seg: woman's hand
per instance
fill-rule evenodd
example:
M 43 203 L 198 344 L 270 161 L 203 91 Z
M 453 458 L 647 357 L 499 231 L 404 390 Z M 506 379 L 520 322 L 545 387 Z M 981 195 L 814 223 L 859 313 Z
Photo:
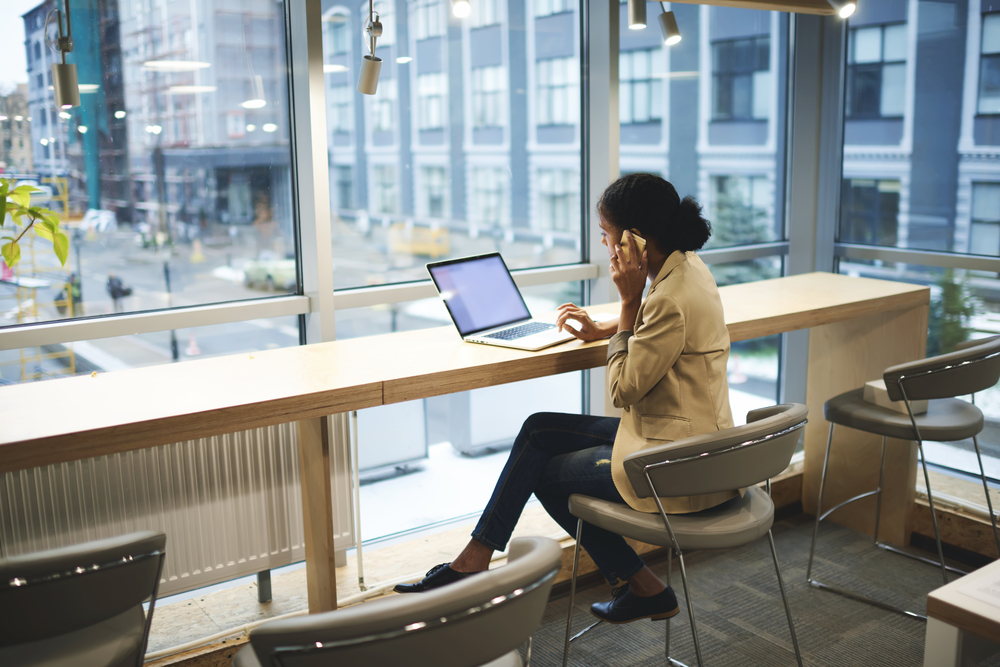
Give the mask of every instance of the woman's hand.
M 596 322 L 581 308 L 571 303 L 566 303 L 558 307 L 558 315 L 555 322 L 559 330 L 568 331 L 577 338 L 584 341 L 592 341 L 607 337 L 616 332 L 617 322 L 612 321 L 601 323 Z M 576 327 L 567 324 L 569 320 L 573 320 L 580 325 Z
M 625 230 L 620 241 L 628 246 L 628 257 L 627 260 L 620 244 L 615 244 L 611 254 L 610 275 L 619 292 L 623 306 L 637 306 L 641 302 L 642 294 L 646 284 L 648 260 L 646 250 L 639 254 L 637 245 L 630 231 Z

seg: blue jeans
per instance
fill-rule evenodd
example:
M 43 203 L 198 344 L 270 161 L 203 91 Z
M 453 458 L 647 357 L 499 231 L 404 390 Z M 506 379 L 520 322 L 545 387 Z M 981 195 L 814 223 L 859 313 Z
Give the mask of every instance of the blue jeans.
M 611 459 L 613 444 L 620 420 L 616 418 L 554 413 L 537 413 L 527 419 L 515 440 L 507 462 L 497 482 L 493 493 L 472 535 L 474 539 L 497 551 L 504 549 L 529 498 L 533 492 L 548 513 L 569 535 L 576 536 L 577 520 L 568 510 L 568 499 L 571 494 L 578 493 L 614 502 L 625 503 L 612 480 Z M 581 544 L 610 583 L 631 578 L 644 567 L 644 562 L 620 535 L 584 523 Z

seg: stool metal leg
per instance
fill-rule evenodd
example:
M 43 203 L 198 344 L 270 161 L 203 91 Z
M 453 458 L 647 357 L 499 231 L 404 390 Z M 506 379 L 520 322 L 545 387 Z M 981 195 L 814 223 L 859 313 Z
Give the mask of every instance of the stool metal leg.
M 776 574 L 785 610 L 797 663 L 799 667 L 803 664 L 792 617 L 781 575 L 774 542 L 771 530 L 768 530 L 768 539 L 771 552 L 775 567 Z
M 526 643 L 525 662 L 524 667 L 530 667 L 531 663 L 532 653 L 532 645 L 533 635 L 528 637 L 527 644 Z
M 583 523 L 582 519 L 578 519 L 576 538 L 570 594 L 569 607 L 567 615 L 567 621 L 565 641 L 564 646 L 563 667 L 567 667 L 570 643 L 571 623 L 574 609 L 576 584 L 580 551 L 580 543 Z
M 828 439 L 822 471 L 821 478 L 821 483 L 816 511 L 816 515 L 810 553 L 807 568 L 807 581 L 812 583 L 811 575 L 811 571 L 814 555 L 822 509 L 822 504 L 829 461 L 833 434 L 835 425 L 831 421 L 829 430 Z
M 687 582 L 686 570 L 682 553 L 678 549 L 679 562 L 683 587 L 691 625 L 691 629 L 694 643 L 698 667 L 703 667 L 703 661 L 697 632 L 693 606 L 688 587 Z
M 989 488 L 986 481 L 984 468 L 976 436 L 973 436 L 973 440 L 981 473 L 981 477 L 983 484 L 989 513 L 992 525 L 996 545 L 999 556 L 1000 554 L 1000 535 L 998 532 L 996 517 L 994 514 Z
M 926 460 L 922 446 L 922 441 L 918 439 L 918 446 L 924 475 L 928 501 L 935 533 L 936 543 L 944 584 L 948 584 L 947 570 L 943 554 L 943 549 L 935 510 L 933 502 L 928 470 Z
M 667 664 L 676 667 L 688 667 L 686 664 L 671 657 L 670 656 L 670 642 L 671 630 L 670 626 L 672 618 L 666 619 L 665 640 L 665 647 Z M 668 549 L 667 585 L 671 586 L 672 570 L 673 549 Z
M 877 546 L 879 542 L 878 538 L 881 510 L 882 488 L 883 489 L 886 446 L 887 437 L 883 435 L 882 441 L 880 473 L 877 491 L 877 498 L 875 522 L 874 537 L 874 542 Z

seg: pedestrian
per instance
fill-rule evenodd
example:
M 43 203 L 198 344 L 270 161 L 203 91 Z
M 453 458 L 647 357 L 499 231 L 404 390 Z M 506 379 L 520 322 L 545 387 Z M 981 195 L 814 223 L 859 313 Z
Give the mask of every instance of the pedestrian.
M 132 294 L 132 289 L 124 286 L 121 280 L 116 276 L 114 272 L 110 272 L 108 278 L 106 288 L 113 301 L 114 312 L 122 312 L 122 308 L 121 299 Z

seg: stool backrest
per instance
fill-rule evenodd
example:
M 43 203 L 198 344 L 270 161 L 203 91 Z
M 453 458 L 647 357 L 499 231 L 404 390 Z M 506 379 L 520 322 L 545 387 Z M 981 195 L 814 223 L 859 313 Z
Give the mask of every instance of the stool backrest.
M 926 400 L 967 395 L 992 387 L 1000 380 L 1000 337 L 987 339 L 983 344 L 968 346 L 950 353 L 890 367 L 885 370 L 883 376 L 889 398 L 895 401 L 904 400 L 903 392 L 900 388 L 900 380 L 908 400 Z
M 127 632 L 135 644 L 131 647 L 134 657 L 120 664 L 142 665 L 153 606 L 147 615 L 143 613 L 143 602 L 155 599 L 165 554 L 165 534 L 145 531 L 76 545 L 0 559 L 0 665 L 19 654 L 19 648 L 36 644 L 31 650 L 73 655 L 91 645 L 101 633 Z
M 383 665 L 400 664 L 409 667 L 470 667 L 490 662 L 515 649 L 532 635 L 540 623 L 560 561 L 561 551 L 556 542 L 547 538 L 532 537 L 513 540 L 507 565 L 425 593 L 397 595 L 331 612 L 281 620 L 263 625 L 251 632 L 250 642 L 261 664 L 267 667 L 299 667 Z
M 646 479 L 646 467 L 650 466 L 648 473 L 659 497 L 675 497 L 705 494 L 742 488 L 767 480 L 783 471 L 788 465 L 807 419 L 808 408 L 800 404 L 784 404 L 749 412 L 747 425 L 691 437 L 640 451 L 625 458 L 624 467 L 635 492 L 641 498 L 652 497 L 654 493 Z

